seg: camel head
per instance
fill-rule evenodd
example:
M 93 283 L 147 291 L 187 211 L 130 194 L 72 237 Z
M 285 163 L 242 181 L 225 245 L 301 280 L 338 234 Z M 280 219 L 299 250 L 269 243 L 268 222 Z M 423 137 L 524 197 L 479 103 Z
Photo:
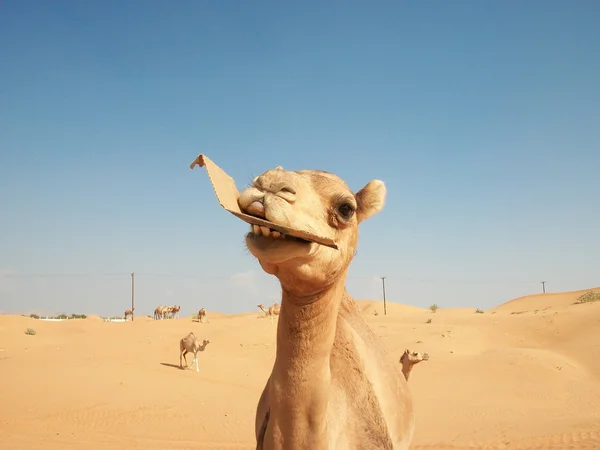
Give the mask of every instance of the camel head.
M 246 236 L 246 246 L 256 258 L 265 272 L 276 276 L 284 289 L 297 298 L 312 296 L 324 291 L 344 276 L 357 248 L 359 224 L 382 210 L 385 201 L 386 187 L 382 181 L 373 180 L 357 192 L 352 192 L 343 180 L 334 174 L 315 170 L 287 171 L 280 167 L 265 172 L 253 180 L 253 184 L 242 192 L 238 200 L 240 208 L 244 213 L 265 219 L 276 224 L 303 230 L 334 239 L 338 245 L 337 249 L 285 235 L 267 228 L 254 225 Z
M 428 353 L 414 352 L 409 351 L 411 350 L 406 349 L 400 359 L 400 363 L 404 365 L 404 364 L 408 364 L 412 365 L 416 364 L 420 362 L 429 360 L 429 356 Z
M 203 347 L 206 347 L 207 345 L 208 343 L 209 345 L 210 341 L 209 339 L 204 339 L 203 342 Z

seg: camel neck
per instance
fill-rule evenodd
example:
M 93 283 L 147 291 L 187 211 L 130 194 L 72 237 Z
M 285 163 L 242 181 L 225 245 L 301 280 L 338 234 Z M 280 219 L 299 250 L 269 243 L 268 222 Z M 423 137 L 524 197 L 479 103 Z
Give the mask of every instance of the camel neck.
M 344 279 L 326 291 L 314 296 L 309 300 L 295 298 L 284 290 L 283 292 L 277 332 L 277 347 L 275 364 L 272 375 L 271 408 L 271 418 L 286 417 L 285 423 L 277 424 L 284 436 L 298 435 L 299 438 L 308 432 L 317 442 L 326 430 L 326 417 L 331 379 L 330 366 L 330 357 L 336 332 L 337 318 L 341 300 L 345 292 Z
M 413 367 L 413 364 L 402 364 L 402 372 L 406 380 L 407 382 L 408 380 Z

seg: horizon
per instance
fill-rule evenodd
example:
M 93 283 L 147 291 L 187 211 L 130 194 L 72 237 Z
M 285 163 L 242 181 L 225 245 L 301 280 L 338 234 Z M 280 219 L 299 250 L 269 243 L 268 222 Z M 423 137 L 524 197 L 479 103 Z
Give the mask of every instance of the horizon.
M 489 309 L 512 299 L 541 292 L 544 280 L 547 293 L 592 289 L 600 284 L 600 237 L 599 182 L 600 59 L 599 4 L 550 1 L 515 5 L 460 1 L 428 8 L 424 4 L 383 2 L 376 9 L 352 3 L 342 9 L 311 2 L 288 6 L 266 1 L 251 5 L 177 4 L 177 8 L 154 2 L 85 4 L 5 1 L 0 19 L 0 49 L 6 66 L 0 73 L 0 208 L 6 216 L 0 223 L 0 313 L 36 310 L 114 316 L 131 307 L 131 272 L 135 273 L 136 315 L 149 315 L 158 304 L 180 304 L 182 317 L 204 308 L 229 314 L 252 311 L 258 303 L 280 302 L 280 287 L 275 277 L 266 275 L 245 248 L 243 239 L 248 225 L 221 209 L 204 169 L 188 167 L 198 153 L 204 153 L 235 179 L 239 190 L 268 168 L 329 170 L 344 179 L 355 192 L 375 177 L 387 183 L 385 209 L 361 225 L 358 252 L 350 266 L 346 288 L 355 299 L 382 300 L 382 275 L 385 279 L 387 301 L 426 308 L 435 302 L 442 309 L 457 307 Z
M 0 315 L 12 316 L 10 315 L 29 317 L 34 314 L 40 316 L 37 318 L 45 318 L 54 317 L 65 314 L 68 319 L 81 319 L 81 317 L 72 318 L 71 315 L 86 315 L 86 318 L 92 316 L 98 316 L 104 318 L 119 318 L 124 316 L 114 315 L 102 315 L 91 313 L 85 311 L 75 312 L 51 312 L 51 313 L 32 311 L 20 312 L 6 312 L 0 311 Z M 530 297 L 560 295 L 583 292 L 596 291 L 600 291 L 600 286 L 588 288 L 578 289 L 573 291 L 557 292 L 547 292 L 535 293 L 510 299 L 483 311 L 491 310 L 517 300 L 525 299 Z M 258 311 L 247 310 L 229 313 L 217 310 L 207 311 L 208 315 L 214 313 L 225 315 L 261 314 L 260 310 Z M 430 310 L 434 303 L 428 307 L 423 307 L 387 300 L 386 303 L 395 305 L 415 307 L 425 311 Z M 466 309 L 481 310 L 478 308 L 473 308 L 461 306 L 447 307 L 442 308 L 435 304 L 436 308 L 436 312 L 440 310 Z M 192 319 L 197 316 L 198 310 L 190 314 L 181 314 L 175 320 L 192 317 Z M 362 302 L 377 302 L 383 304 L 384 300 L 356 298 L 355 301 Z M 152 318 L 153 314 L 143 314 L 134 314 L 135 317 L 148 317 Z M 271 304 L 263 305 L 267 309 Z M 166 305 L 170 307 L 175 305 Z M 381 315 L 384 315 L 382 311 Z
M 99 316 L 103 318 L 113 318 L 124 317 L 120 315 L 90 313 L 86 311 L 42 311 L 36 310 L 7 312 L 0 310 L 0 315 L 9 315 L 29 317 L 34 314 L 42 318 L 56 317 L 63 314 L 68 316 L 68 319 L 72 319 L 71 315 Z M 509 299 L 482 310 L 488 311 L 512 302 L 532 297 L 545 296 L 551 297 L 554 295 L 558 296 L 566 294 L 581 293 L 592 291 L 600 291 L 600 286 L 578 289 L 570 291 L 564 291 L 552 292 L 548 291 L 529 294 Z M 435 305 L 437 310 L 467 309 L 480 310 L 480 308 L 472 307 L 467 307 L 460 305 L 448 307 L 441 307 L 435 303 L 428 306 L 418 306 L 386 299 L 385 303 L 390 304 L 419 308 L 425 310 L 430 310 L 431 306 Z M 226 315 L 253 314 L 260 314 L 260 311 L 248 310 L 243 310 L 232 312 L 226 312 L 215 309 L 206 312 L 210 314 L 214 313 Z M 354 298 L 354 300 L 360 302 L 377 302 L 383 304 L 383 299 Z M 193 319 L 197 315 L 199 308 L 188 314 L 179 314 L 178 319 L 192 317 Z M 153 317 L 153 311 L 148 313 L 144 312 L 140 314 L 137 313 L 138 308 L 136 307 L 135 317 Z M 273 303 L 262 305 L 266 308 Z M 259 309 L 257 304 L 256 309 Z M 176 306 L 170 304 L 169 306 Z

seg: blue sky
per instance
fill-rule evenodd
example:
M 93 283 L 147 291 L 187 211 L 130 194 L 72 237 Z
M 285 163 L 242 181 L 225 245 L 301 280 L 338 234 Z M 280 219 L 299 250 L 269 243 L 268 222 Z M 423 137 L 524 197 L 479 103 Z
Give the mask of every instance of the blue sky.
M 359 252 L 350 269 L 347 289 L 357 298 L 381 298 L 381 275 L 386 275 L 388 300 L 415 305 L 490 307 L 518 296 L 542 290 L 539 281 L 546 280 L 548 292 L 600 286 L 600 84 L 600 3 L 594 2 L 535 1 L 523 2 L 452 1 L 310 2 L 105 1 L 99 2 L 11 0 L 0 7 L 0 311 L 81 312 L 118 315 L 130 305 L 130 272 L 136 272 L 136 314 L 150 314 L 157 304 L 180 304 L 185 315 L 204 307 L 227 312 L 258 310 L 255 305 L 278 300 L 278 282 L 264 273 L 242 244 L 247 225 L 223 210 L 216 201 L 204 169 L 188 169 L 197 153 L 206 153 L 236 180 L 240 190 L 256 175 L 279 164 L 288 169 L 320 169 L 336 172 L 356 191 L 373 178 L 384 179 L 389 190 L 385 210 L 362 225 Z

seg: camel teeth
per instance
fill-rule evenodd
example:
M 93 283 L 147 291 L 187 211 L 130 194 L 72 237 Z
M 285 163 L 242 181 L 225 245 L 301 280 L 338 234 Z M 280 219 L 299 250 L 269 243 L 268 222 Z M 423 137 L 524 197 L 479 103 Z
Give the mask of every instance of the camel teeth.
M 286 235 L 278 231 L 269 228 L 264 226 L 254 225 L 250 225 L 250 230 L 254 235 L 259 236 L 268 237 L 274 239 L 285 239 Z

